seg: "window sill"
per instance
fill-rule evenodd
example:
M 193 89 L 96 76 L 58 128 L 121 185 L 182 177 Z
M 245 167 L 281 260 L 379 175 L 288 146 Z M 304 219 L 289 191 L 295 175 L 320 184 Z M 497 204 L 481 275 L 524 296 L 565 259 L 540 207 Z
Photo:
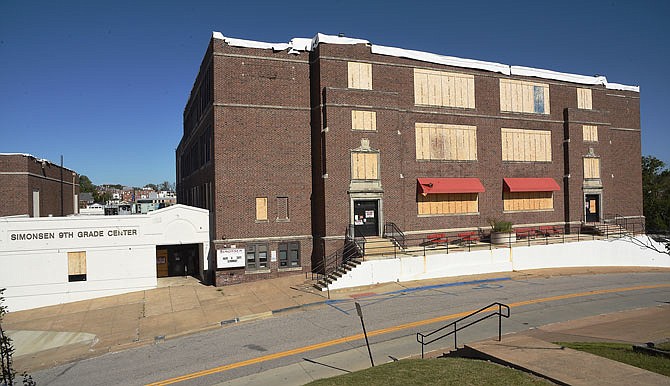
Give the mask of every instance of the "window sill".
M 518 210 L 504 210 L 503 213 L 518 213 L 537 212 L 552 212 L 554 211 L 553 207 L 552 209 L 538 209 Z
M 303 267 L 291 267 L 287 268 L 278 268 L 278 272 L 283 272 L 298 271 L 302 271 L 303 269 Z
M 481 213 L 477 212 L 467 212 L 465 213 L 456 213 L 436 214 L 418 214 L 417 217 L 422 218 L 439 217 L 443 217 L 464 216 L 469 216 L 478 215 Z
M 286 218 L 288 219 L 282 219 L 278 218 L 274 221 L 280 223 L 286 223 L 290 222 L 290 219 Z
M 524 115 L 533 116 L 544 116 L 548 117 L 552 114 L 545 112 L 532 112 L 512 111 L 505 111 L 501 110 L 500 112 L 506 114 Z
M 416 159 L 416 162 L 432 162 L 453 163 L 475 163 L 479 161 L 477 159 L 471 160 L 460 160 L 440 159 Z
M 264 274 L 271 273 L 271 270 L 269 269 L 259 269 L 255 270 L 245 270 L 245 275 L 250 274 L 248 275 L 259 274 Z
M 513 163 L 520 164 L 524 163 L 529 164 L 550 164 L 554 161 L 532 161 L 512 160 L 502 160 L 503 163 L 506 163 L 515 164 Z

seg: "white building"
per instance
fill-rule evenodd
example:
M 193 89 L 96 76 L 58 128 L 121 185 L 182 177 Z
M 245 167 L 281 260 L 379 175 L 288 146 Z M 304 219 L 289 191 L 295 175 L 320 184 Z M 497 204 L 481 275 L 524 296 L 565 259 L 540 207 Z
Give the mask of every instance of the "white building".
M 0 218 L 0 288 L 5 288 L 5 303 L 10 311 L 15 311 L 153 288 L 157 287 L 157 277 L 191 275 L 204 279 L 207 273 L 210 241 L 209 228 L 209 211 L 179 204 L 143 215 L 54 217 L 48 218 L 6 217 Z

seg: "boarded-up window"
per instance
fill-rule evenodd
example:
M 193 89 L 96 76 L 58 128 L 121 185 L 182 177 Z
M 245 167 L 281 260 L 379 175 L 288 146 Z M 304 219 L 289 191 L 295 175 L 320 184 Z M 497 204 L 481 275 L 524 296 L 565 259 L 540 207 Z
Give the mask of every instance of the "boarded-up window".
M 363 89 L 372 90 L 372 64 L 368 63 L 348 62 L 348 88 Z
M 379 153 L 371 152 L 351 152 L 351 176 L 352 180 L 375 180 L 379 179 L 379 173 L 378 169 L 379 161 Z
M 256 221 L 267 221 L 268 219 L 268 201 L 267 197 L 257 197 L 256 200 Z
M 372 111 L 368 111 L 352 110 L 352 130 L 363 130 L 376 131 L 376 112 Z
M 577 100 L 578 108 L 581 109 L 592 109 L 592 90 L 590 89 L 581 88 L 577 88 Z
M 418 210 L 418 215 L 424 215 L 457 214 L 478 213 L 478 193 L 447 193 L 445 194 L 431 194 L 425 195 L 417 194 Z
M 549 210 L 553 209 L 553 192 L 509 192 L 503 191 L 504 211 L 524 211 L 545 210 Z
M 280 221 L 284 220 L 285 221 L 289 219 L 288 197 L 277 197 L 277 220 Z
M 422 69 L 414 69 L 414 86 L 415 104 L 420 105 L 468 108 L 475 108 L 475 98 L 474 75 Z
M 584 179 L 600 179 L 600 158 L 584 158 Z
M 415 123 L 416 159 L 420 160 L 477 160 L 477 143 L 476 126 L 423 123 Z
M 546 114 L 550 114 L 549 91 L 549 85 L 541 83 L 504 79 L 500 79 L 500 107 L 501 111 Z
M 85 250 L 80 252 L 68 252 L 68 282 L 79 281 L 86 281 L 87 272 L 86 255 Z
M 501 128 L 502 154 L 502 161 L 509 161 L 544 162 L 551 162 L 552 158 L 551 145 L 551 132 L 546 130 L 535 130 L 519 129 Z
M 589 125 L 583 125 L 583 140 L 589 142 L 597 142 L 598 140 L 598 135 L 597 126 Z

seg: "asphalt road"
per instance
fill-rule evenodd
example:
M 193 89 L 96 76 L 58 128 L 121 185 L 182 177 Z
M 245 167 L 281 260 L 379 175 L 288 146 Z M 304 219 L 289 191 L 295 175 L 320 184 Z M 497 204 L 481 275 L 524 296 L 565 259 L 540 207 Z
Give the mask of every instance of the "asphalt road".
M 233 325 L 217 330 L 166 341 L 158 344 L 105 355 L 37 372 L 32 375 L 39 385 L 139 385 L 165 381 L 172 382 L 174 378 L 190 374 L 192 378 L 178 383 L 182 385 L 211 385 L 229 381 L 233 384 L 244 384 L 260 373 L 272 377 L 296 365 L 333 368 L 337 372 L 352 371 L 369 366 L 365 341 L 356 335 L 362 333 L 361 324 L 353 300 L 328 303 L 309 309 L 277 315 L 271 318 Z M 496 301 L 512 305 L 511 318 L 503 320 L 503 332 L 516 332 L 551 323 L 624 310 L 653 306 L 670 301 L 670 288 L 632 289 L 640 286 L 670 283 L 670 272 L 656 272 L 542 277 L 538 276 L 510 279 L 502 274 L 499 280 L 482 284 L 458 283 L 371 296 L 359 299 L 376 364 L 388 362 L 391 356 L 400 358 L 421 352 L 415 337 L 416 333 L 430 331 L 445 324 L 442 320 L 436 323 L 429 320 L 471 311 Z M 458 334 L 459 344 L 497 335 L 497 322 L 486 322 Z M 432 348 L 450 347 L 450 340 L 434 344 Z M 587 291 L 602 291 L 594 295 Z

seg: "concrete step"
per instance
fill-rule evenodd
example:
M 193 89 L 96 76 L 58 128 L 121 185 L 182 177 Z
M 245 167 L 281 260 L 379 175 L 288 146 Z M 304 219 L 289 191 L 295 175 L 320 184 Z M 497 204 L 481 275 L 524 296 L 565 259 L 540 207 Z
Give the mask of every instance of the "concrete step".
M 505 335 L 501 342 L 490 340 L 465 345 L 463 349 L 459 349 L 459 356 L 484 359 L 523 370 L 559 384 L 580 385 L 592 385 L 596 384 L 609 385 L 629 385 L 633 384 L 656 385 L 667 385 L 669 379 L 662 375 L 584 352 L 566 348 L 531 337 L 519 334 Z M 590 365 L 584 367 L 585 362 Z
M 383 255 L 392 254 L 398 250 L 391 240 L 379 237 L 375 237 L 373 238 L 366 238 L 365 251 L 366 256 Z

